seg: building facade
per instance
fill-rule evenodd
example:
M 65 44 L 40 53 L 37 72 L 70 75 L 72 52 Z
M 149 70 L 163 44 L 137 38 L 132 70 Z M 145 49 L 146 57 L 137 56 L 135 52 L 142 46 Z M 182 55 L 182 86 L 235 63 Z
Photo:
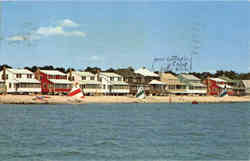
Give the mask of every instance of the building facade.
M 223 76 L 219 77 L 219 78 L 225 81 L 225 84 L 231 87 L 228 91 L 228 95 L 235 96 L 241 96 L 245 94 L 245 90 L 243 82 L 241 80 L 237 80 L 229 79 L 231 78 L 224 76 Z
M 80 87 L 85 95 L 101 95 L 99 94 L 103 93 L 101 83 L 98 79 L 97 74 L 94 74 L 90 72 L 77 71 L 73 71 L 68 74 L 70 80 L 75 83 L 79 84 Z
M 136 95 L 137 91 L 138 91 L 139 87 L 144 87 L 144 90 L 148 91 L 149 94 L 150 87 L 149 89 L 149 85 L 145 84 L 144 76 L 140 74 L 136 73 L 131 69 L 127 68 L 129 69 L 120 69 L 116 70 L 116 72 L 117 74 L 122 76 L 124 81 L 124 82 L 128 83 L 129 89 L 129 94 L 132 95 Z
M 128 95 L 129 93 L 129 88 L 128 83 L 124 82 L 124 78 L 122 76 L 115 73 L 109 72 L 98 72 L 97 75 L 99 81 L 101 82 L 102 92 L 105 95 Z
M 135 73 L 140 74 L 143 76 L 144 76 L 145 90 L 146 95 L 165 95 L 166 93 L 165 87 L 166 85 L 165 83 L 160 81 L 160 75 L 159 75 L 155 73 L 150 71 L 144 67 L 141 68 L 135 71 Z
M 150 71 L 144 67 L 143 67 L 139 69 L 134 72 L 140 74 L 143 76 L 144 76 L 144 80 L 146 84 L 147 84 L 153 80 L 159 80 L 160 82 L 160 76 L 159 75 L 155 73 Z
M 6 93 L 5 92 L 5 90 L 6 88 L 4 80 L 3 81 L 0 77 L 0 94 Z
M 154 96 L 156 95 L 157 96 L 161 96 L 166 95 L 168 94 L 166 88 L 167 84 L 163 82 L 156 80 L 151 80 L 153 81 L 149 82 L 150 88 L 150 94 Z
M 22 94 L 27 93 L 25 94 L 36 93 L 41 93 L 41 85 L 39 81 L 35 79 L 35 74 L 30 71 L 26 69 L 12 69 L 6 68 L 2 71 L 0 72 L 1 78 L 1 85 L 7 93 L 17 93 Z
M 178 78 L 181 82 L 185 84 L 186 88 L 184 93 L 190 95 L 206 95 L 207 91 L 206 87 L 205 85 L 201 83 L 201 80 L 193 75 L 189 74 L 180 74 L 179 73 Z
M 183 83 L 174 75 L 170 73 L 161 73 L 160 78 L 161 76 L 161 81 L 165 83 L 166 83 L 166 89 L 169 94 L 180 95 L 185 94 L 186 90 L 186 86 L 185 83 Z
M 40 81 L 41 85 L 42 93 L 45 94 L 66 94 L 71 90 L 72 86 L 73 83 L 67 79 L 67 74 L 61 72 L 56 70 L 42 70 L 38 69 L 35 74 L 37 80 L 38 79 Z
M 245 91 L 245 95 L 246 95 L 250 96 L 250 80 L 242 80 L 242 81 L 244 85 Z
M 208 79 L 204 80 L 204 82 L 207 86 L 207 95 L 218 96 L 219 96 L 224 89 L 229 89 L 227 90 L 232 91 L 232 87 L 228 85 L 226 85 L 226 81 L 222 79 L 218 78 L 209 78 L 211 77 L 207 78 Z

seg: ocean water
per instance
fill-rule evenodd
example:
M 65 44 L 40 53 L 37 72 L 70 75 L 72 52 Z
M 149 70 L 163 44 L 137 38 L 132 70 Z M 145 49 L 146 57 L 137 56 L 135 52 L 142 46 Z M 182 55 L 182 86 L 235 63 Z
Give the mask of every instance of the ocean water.
M 111 160 L 120 161 L 145 161 L 180 160 L 249 160 L 249 141 L 250 137 L 249 124 L 249 113 L 250 103 L 236 103 L 232 104 L 200 104 L 196 105 L 188 104 L 98 104 L 76 105 L 0 105 L 0 161 L 80 161 L 84 160 L 91 161 L 107 161 Z

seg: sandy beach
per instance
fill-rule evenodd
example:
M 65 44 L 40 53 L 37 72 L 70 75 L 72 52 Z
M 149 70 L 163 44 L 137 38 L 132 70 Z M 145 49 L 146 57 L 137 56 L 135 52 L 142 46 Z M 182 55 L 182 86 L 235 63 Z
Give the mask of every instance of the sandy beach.
M 156 96 L 150 96 L 145 99 L 138 99 L 134 97 L 130 96 L 87 96 L 83 99 L 79 100 L 68 96 L 41 96 L 44 98 L 40 99 L 40 98 L 36 96 L 24 95 L 1 95 L 0 98 L 0 104 L 76 104 L 97 103 L 193 103 L 191 102 L 196 101 L 199 103 L 224 103 L 245 102 L 250 102 L 250 96 L 237 97 L 237 96 L 216 97 L 210 96 Z

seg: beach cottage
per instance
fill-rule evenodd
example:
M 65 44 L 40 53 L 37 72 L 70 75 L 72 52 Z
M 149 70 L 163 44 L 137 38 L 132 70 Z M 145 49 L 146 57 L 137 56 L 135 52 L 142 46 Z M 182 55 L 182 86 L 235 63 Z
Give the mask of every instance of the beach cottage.
M 85 95 L 98 95 L 102 93 L 101 82 L 99 81 L 98 80 L 97 74 L 94 74 L 90 72 L 78 71 L 70 71 L 69 75 L 68 73 L 69 80 L 70 80 L 75 83 L 79 84 L 80 88 L 81 88 Z
M 207 91 L 206 86 L 203 84 L 202 84 L 200 79 L 195 76 L 190 74 L 185 74 L 186 73 L 182 74 L 179 74 L 178 77 L 179 80 L 186 85 L 185 94 L 192 95 L 206 95 Z
M 61 72 L 56 70 L 42 70 L 38 69 L 35 73 L 36 79 L 38 79 L 41 83 L 41 87 L 43 95 L 44 94 L 66 94 L 71 90 L 72 86 L 73 83 L 67 79 L 67 74 Z
M 228 95 L 235 96 L 241 96 L 245 94 L 245 90 L 243 82 L 240 80 L 236 80 L 230 79 L 230 78 L 225 76 L 224 74 L 223 76 L 219 77 L 220 79 L 224 80 L 226 85 L 230 86 L 232 88 L 228 88 Z
M 129 88 L 128 83 L 124 82 L 124 78 L 122 76 L 112 72 L 98 72 L 97 75 L 98 79 L 101 83 L 102 89 L 102 93 L 106 95 L 128 95 L 129 93 Z
M 160 77 L 159 75 L 155 73 L 150 71 L 144 67 L 143 67 L 139 69 L 134 72 L 142 75 L 144 76 L 144 78 L 145 84 L 149 85 L 149 92 L 148 94 L 146 90 L 146 94 L 157 95 L 165 95 L 166 93 L 165 86 L 166 88 L 166 83 L 160 81 Z
M 160 82 L 160 76 L 159 75 L 155 73 L 150 71 L 144 67 L 143 67 L 139 69 L 134 72 L 140 74 L 144 76 L 145 83 L 147 84 L 153 80 L 159 80 Z
M 207 88 L 207 95 L 219 96 L 224 89 L 226 89 L 231 90 L 232 88 L 231 86 L 227 85 L 226 86 L 226 81 L 222 79 L 218 78 L 214 78 L 208 77 L 208 78 L 204 80 L 204 84 L 206 84 Z
M 161 79 L 161 83 L 162 82 L 166 83 L 166 89 L 168 93 L 176 95 L 181 95 L 185 93 L 186 87 L 185 83 L 183 83 L 174 75 L 170 73 L 161 73 L 160 75 Z
M 1 87 L 4 88 L 5 92 L 10 93 L 24 94 L 37 93 L 41 93 L 41 85 L 39 81 L 35 79 L 35 74 L 30 71 L 26 69 L 15 69 L 5 68 L 0 72 L 1 78 Z
M 250 80 L 242 80 L 242 81 L 244 85 L 245 91 L 245 95 L 248 95 L 249 97 L 250 93 Z
M 153 80 L 149 82 L 150 88 L 150 94 L 153 95 L 161 96 L 162 95 L 166 95 L 167 93 L 166 87 L 166 83 L 162 82 L 158 80 L 154 80 L 156 79 Z
M 146 93 L 149 93 L 150 87 L 149 89 L 149 85 L 145 83 L 144 76 L 140 74 L 133 72 L 135 71 L 131 68 L 126 68 L 128 69 L 119 69 L 115 71 L 118 75 L 121 75 L 126 83 L 128 83 L 129 89 L 130 94 L 132 95 L 136 95 L 137 91 L 138 91 L 139 87 L 143 87 Z

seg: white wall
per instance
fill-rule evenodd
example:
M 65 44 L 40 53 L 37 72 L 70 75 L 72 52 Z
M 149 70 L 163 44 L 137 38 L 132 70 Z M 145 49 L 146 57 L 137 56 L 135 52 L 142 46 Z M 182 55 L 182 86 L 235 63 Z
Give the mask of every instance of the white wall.
M 16 89 L 16 85 L 18 82 L 18 80 L 23 79 L 35 79 L 35 75 L 33 74 L 32 73 L 32 78 L 27 78 L 27 74 L 22 74 L 22 77 L 20 78 L 16 78 L 16 73 L 10 72 L 7 68 L 6 71 L 7 76 L 8 74 L 8 79 L 6 80 L 7 92 L 8 93 L 23 92 L 41 92 L 41 87 L 39 88 L 20 88 Z M 0 72 L 0 77 L 2 77 L 3 71 Z M 10 85 L 11 83 L 11 87 L 10 89 Z
M 102 83 L 103 92 L 107 94 L 117 93 L 122 94 L 130 93 L 129 92 L 129 88 L 127 89 L 114 89 L 112 88 L 113 84 L 112 86 L 111 82 L 123 82 L 123 77 L 121 76 L 116 76 L 112 77 L 115 79 L 111 81 L 111 76 L 103 75 L 105 74 L 100 74 L 100 77 L 102 80 L 101 84 Z M 111 92 L 109 87 L 109 86 L 111 86 Z M 103 88 L 103 85 L 105 85 L 105 88 Z M 120 77 L 120 81 L 119 79 Z

